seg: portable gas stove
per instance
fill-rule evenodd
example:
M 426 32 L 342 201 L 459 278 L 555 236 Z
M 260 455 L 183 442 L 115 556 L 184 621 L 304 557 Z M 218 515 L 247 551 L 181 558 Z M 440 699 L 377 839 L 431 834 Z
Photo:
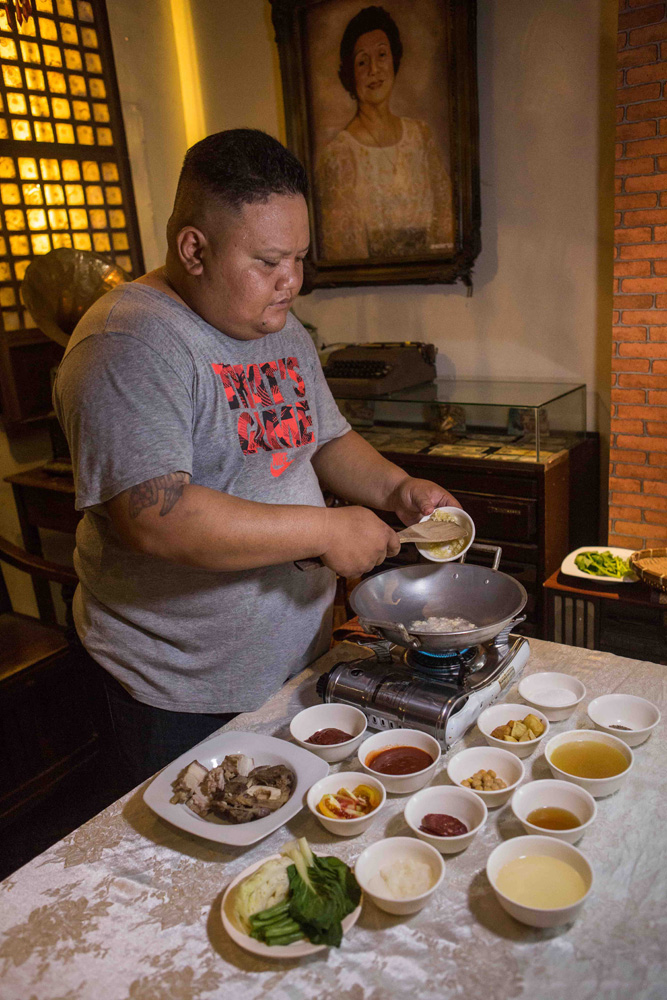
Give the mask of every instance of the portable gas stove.
M 420 649 L 405 649 L 385 639 L 361 640 L 360 644 L 373 652 L 373 656 L 338 663 L 317 681 L 317 692 L 324 702 L 338 702 L 360 708 L 367 716 L 369 727 L 376 729 L 414 728 L 429 733 L 446 749 L 460 740 L 485 708 L 497 701 L 515 680 L 519 678 L 529 657 L 530 647 L 527 639 L 506 630 L 488 642 L 461 650 L 448 650 L 435 653 Z

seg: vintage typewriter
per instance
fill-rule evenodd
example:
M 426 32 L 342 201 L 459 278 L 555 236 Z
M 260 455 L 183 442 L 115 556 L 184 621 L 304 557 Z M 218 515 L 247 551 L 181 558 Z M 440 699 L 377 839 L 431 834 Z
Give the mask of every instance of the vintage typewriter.
M 434 380 L 436 375 L 435 360 L 437 349 L 434 345 L 417 342 L 379 342 L 362 344 L 350 344 L 329 354 L 323 370 L 333 395 L 340 398 L 356 398 L 375 397 Z

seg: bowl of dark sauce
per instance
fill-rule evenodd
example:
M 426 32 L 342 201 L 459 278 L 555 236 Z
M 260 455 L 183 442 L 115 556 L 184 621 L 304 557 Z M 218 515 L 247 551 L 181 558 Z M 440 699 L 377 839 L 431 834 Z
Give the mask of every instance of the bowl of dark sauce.
M 303 748 L 312 752 L 329 763 L 335 763 L 348 757 L 356 751 L 366 734 L 367 722 L 365 714 L 356 707 L 333 703 L 327 703 L 306 708 L 294 717 L 290 725 L 290 733 L 294 741 Z

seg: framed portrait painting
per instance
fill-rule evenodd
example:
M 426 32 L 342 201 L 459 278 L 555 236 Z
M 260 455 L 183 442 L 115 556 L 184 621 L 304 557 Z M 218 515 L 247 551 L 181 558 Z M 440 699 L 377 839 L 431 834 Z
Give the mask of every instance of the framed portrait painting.
M 309 175 L 312 240 L 303 289 L 343 285 L 463 282 L 470 287 L 473 264 L 480 250 L 480 219 L 475 0 L 385 0 L 372 6 L 360 0 L 271 0 L 283 84 L 288 144 L 304 164 Z

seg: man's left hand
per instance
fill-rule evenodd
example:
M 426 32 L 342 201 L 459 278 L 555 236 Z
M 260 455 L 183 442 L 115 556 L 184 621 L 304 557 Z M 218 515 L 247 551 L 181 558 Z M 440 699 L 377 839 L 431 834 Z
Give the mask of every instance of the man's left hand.
M 430 515 L 437 507 L 452 506 L 461 508 L 461 504 L 444 488 L 428 480 L 407 477 L 396 486 L 390 498 L 389 509 L 395 512 L 405 525 L 410 525 L 419 521 L 421 517 Z

